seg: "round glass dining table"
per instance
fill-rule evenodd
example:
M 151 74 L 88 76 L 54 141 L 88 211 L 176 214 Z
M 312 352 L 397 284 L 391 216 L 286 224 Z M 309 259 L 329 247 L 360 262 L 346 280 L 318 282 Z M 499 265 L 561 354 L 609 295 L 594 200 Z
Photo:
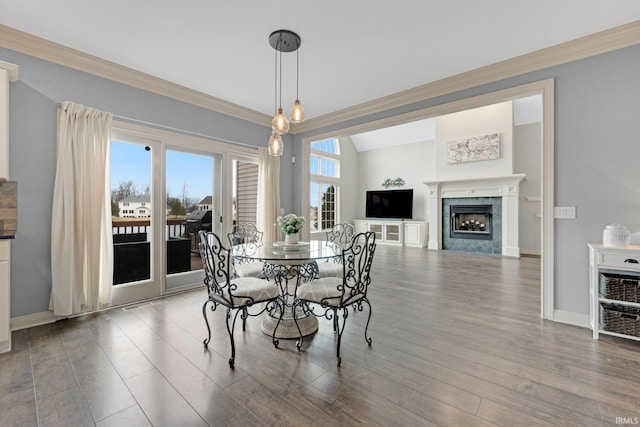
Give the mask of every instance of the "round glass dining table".
M 275 337 L 286 339 L 299 337 L 299 333 L 293 318 L 292 305 L 294 301 L 296 288 L 301 283 L 315 279 L 318 272 L 317 262 L 333 262 L 332 258 L 342 255 L 342 246 L 333 242 L 318 240 L 312 240 L 295 244 L 287 244 L 283 241 L 255 243 L 247 243 L 236 245 L 231 248 L 232 257 L 242 262 L 263 262 L 263 273 L 268 280 L 273 280 L 279 285 L 284 309 L 279 325 L 280 310 L 264 313 L 261 324 L 261 329 L 265 334 L 272 335 L 276 326 Z M 318 319 L 300 306 L 296 311 L 297 322 L 303 337 L 318 330 Z

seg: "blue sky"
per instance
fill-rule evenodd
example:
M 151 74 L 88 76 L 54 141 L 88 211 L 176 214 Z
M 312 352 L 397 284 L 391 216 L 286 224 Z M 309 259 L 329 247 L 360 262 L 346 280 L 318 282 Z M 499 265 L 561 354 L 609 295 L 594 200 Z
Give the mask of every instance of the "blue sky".
M 212 194 L 213 170 L 213 157 L 168 150 L 166 155 L 167 163 L 166 177 L 167 189 L 171 197 L 179 197 L 185 184 L 188 196 L 199 201 L 206 196 Z M 120 182 L 133 181 L 141 189 L 150 184 L 152 151 L 145 151 L 145 145 L 113 141 L 111 153 L 111 189 L 117 188 Z

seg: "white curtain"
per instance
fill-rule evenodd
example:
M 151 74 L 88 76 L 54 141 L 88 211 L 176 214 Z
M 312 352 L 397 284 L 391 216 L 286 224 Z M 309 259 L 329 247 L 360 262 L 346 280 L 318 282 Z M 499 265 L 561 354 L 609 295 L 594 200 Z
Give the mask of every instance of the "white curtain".
M 52 282 L 50 306 L 56 316 L 67 316 L 79 313 L 93 311 L 110 304 L 113 272 L 113 259 L 110 190 L 110 134 L 112 114 L 65 101 L 58 111 L 57 159 L 53 198 L 51 246 Z
M 276 220 L 280 210 L 280 156 L 270 156 L 266 147 L 259 147 L 259 167 L 257 217 L 257 228 L 264 232 L 263 241 L 268 242 L 280 240 Z

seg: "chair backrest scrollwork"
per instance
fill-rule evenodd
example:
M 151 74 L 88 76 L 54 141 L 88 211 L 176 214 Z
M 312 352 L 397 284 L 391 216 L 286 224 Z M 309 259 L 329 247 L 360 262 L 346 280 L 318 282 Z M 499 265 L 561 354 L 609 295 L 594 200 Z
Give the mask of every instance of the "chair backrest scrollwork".
M 240 244 L 247 243 L 262 243 L 263 232 L 257 230 L 256 224 L 250 223 L 238 223 L 233 226 L 232 232 L 228 234 L 229 243 L 233 246 Z
M 326 238 L 328 242 L 337 243 L 348 244 L 353 238 L 355 234 L 355 230 L 352 224 L 346 223 L 339 223 L 334 225 L 332 229 L 326 232 Z
M 202 230 L 199 233 L 199 248 L 205 274 L 204 283 L 206 285 L 209 295 L 214 296 L 215 294 L 217 300 L 220 300 L 232 306 L 233 290 L 233 285 L 230 280 L 230 251 L 223 246 L 219 238 L 215 233 Z
M 371 283 L 370 273 L 374 254 L 376 246 L 375 239 L 375 233 L 371 232 L 364 232 L 356 235 L 352 238 L 350 246 L 343 250 L 342 254 L 344 269 L 343 283 L 341 289 L 342 296 L 341 301 L 341 305 L 347 305 L 360 299 L 366 297 L 369 284 Z

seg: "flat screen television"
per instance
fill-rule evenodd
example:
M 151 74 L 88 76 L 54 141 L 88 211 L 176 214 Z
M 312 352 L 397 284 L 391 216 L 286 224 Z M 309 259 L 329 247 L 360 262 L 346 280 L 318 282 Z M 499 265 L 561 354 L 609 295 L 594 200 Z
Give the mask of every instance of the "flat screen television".
M 413 201 L 413 189 L 404 189 L 400 190 L 379 190 L 366 192 L 366 203 L 365 216 L 368 218 L 408 219 L 412 219 Z

